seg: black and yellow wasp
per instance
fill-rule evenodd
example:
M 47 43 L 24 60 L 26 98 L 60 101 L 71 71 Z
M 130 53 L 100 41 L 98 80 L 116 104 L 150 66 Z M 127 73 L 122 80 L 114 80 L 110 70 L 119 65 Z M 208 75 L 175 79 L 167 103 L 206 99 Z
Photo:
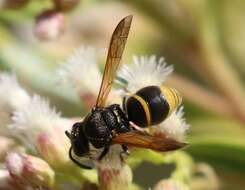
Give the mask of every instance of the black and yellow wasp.
M 136 93 L 124 98 L 123 105 L 123 109 L 117 104 L 106 106 L 106 101 L 114 80 L 125 46 L 128 36 L 132 19 L 131 15 L 122 19 L 117 26 L 112 35 L 109 48 L 102 81 L 96 103 L 89 114 L 80 122 L 74 124 L 72 128 L 71 132 L 66 131 L 66 134 L 70 140 L 71 146 L 69 153 L 70 159 L 82 168 L 90 169 L 91 167 L 80 162 L 74 158 L 74 154 L 78 157 L 88 156 L 90 152 L 90 143 L 97 149 L 103 148 L 103 150 L 98 158 L 100 161 L 108 152 L 112 144 L 121 144 L 122 148 L 122 153 L 128 153 L 128 146 L 147 148 L 158 151 L 170 151 L 184 146 L 184 143 L 178 142 L 172 139 L 164 137 L 155 137 L 132 126 L 136 125 L 140 127 L 144 127 L 158 124 L 164 120 L 181 102 L 181 98 L 176 90 L 163 86 L 148 86 L 139 90 Z

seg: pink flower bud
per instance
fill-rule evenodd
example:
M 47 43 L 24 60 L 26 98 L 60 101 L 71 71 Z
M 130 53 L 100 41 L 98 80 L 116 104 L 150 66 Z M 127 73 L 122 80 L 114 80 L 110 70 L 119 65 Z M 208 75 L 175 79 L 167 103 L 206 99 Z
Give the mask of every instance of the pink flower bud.
M 13 181 L 17 183 L 18 184 L 22 184 L 27 186 L 36 187 L 52 187 L 54 183 L 55 178 L 55 173 L 45 161 L 37 157 L 32 156 L 24 154 L 15 153 L 11 153 L 7 156 L 6 161 L 6 166 L 8 170 Z
M 41 40 L 53 40 L 57 38 L 64 32 L 65 26 L 65 18 L 63 14 L 59 12 L 52 10 L 47 10 L 42 13 L 36 18 L 36 22 L 34 30 L 35 35 Z
M 116 190 L 114 189 L 121 190 L 128 189 L 132 181 L 132 172 L 129 166 L 125 164 L 123 164 L 121 168 L 114 168 L 106 167 L 102 167 L 98 169 L 99 180 L 101 189 L 110 190 Z
M 61 141 L 55 136 L 50 135 L 46 133 L 40 133 L 37 138 L 37 144 L 36 146 L 37 150 L 42 157 L 43 158 L 53 167 L 56 169 L 64 168 L 62 167 L 65 166 L 70 162 L 69 156 L 68 158 L 69 142 L 65 143 Z

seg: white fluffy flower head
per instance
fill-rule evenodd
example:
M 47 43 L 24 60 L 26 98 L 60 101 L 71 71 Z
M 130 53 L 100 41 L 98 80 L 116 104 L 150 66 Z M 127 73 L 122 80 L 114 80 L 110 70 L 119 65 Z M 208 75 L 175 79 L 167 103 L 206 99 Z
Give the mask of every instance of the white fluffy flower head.
M 6 127 L 10 122 L 11 119 L 10 116 L 13 112 L 19 109 L 23 106 L 29 102 L 30 98 L 28 94 L 18 83 L 15 76 L 12 74 L 5 73 L 1 73 L 0 76 L 0 121 L 1 119 L 0 130 L 2 134 L 4 134 L 9 133 Z
M 25 143 L 27 147 L 34 144 L 35 139 L 39 133 L 43 132 L 54 133 L 53 128 L 53 127 L 57 121 L 60 117 L 60 116 L 59 112 L 58 114 L 55 109 L 49 106 L 49 102 L 45 99 L 44 99 L 37 95 L 34 95 L 28 103 L 19 110 L 15 112 L 14 113 L 12 119 L 13 122 L 10 126 L 11 131 L 13 132 L 13 135 L 20 139 L 23 143 Z
M 144 56 L 138 57 L 134 56 L 133 59 L 133 64 L 129 65 L 123 65 L 121 69 L 119 70 L 118 74 L 118 78 L 119 80 L 117 82 L 126 87 L 127 91 L 132 92 L 134 92 L 138 90 L 143 87 L 150 85 L 156 85 L 158 86 L 162 84 L 166 79 L 169 74 L 173 71 L 173 67 L 171 66 L 167 66 L 166 62 L 165 62 L 163 57 L 157 58 L 157 57 L 153 55 L 148 57 Z M 125 84 L 123 81 L 126 81 L 126 86 Z
M 13 109 L 17 109 L 27 102 L 29 100 L 29 96 L 25 90 L 19 85 L 16 79 L 15 75 L 6 73 L 1 73 L 0 76 L 0 103 L 1 107 L 4 106 L 6 106 Z
M 59 74 L 62 79 L 67 82 L 71 82 L 75 88 L 79 91 L 86 92 L 90 92 L 94 94 L 98 94 L 99 86 L 101 82 L 102 78 L 98 65 L 98 51 L 95 49 L 91 47 L 81 47 L 75 51 L 73 55 L 69 58 L 65 64 L 63 64 L 59 70 Z
M 186 132 L 189 128 L 189 124 L 187 124 L 184 118 L 183 106 L 181 106 L 178 110 L 174 111 L 169 117 L 156 128 L 156 132 L 162 132 L 168 136 L 169 137 L 174 139 L 178 141 L 183 141 L 185 138 Z

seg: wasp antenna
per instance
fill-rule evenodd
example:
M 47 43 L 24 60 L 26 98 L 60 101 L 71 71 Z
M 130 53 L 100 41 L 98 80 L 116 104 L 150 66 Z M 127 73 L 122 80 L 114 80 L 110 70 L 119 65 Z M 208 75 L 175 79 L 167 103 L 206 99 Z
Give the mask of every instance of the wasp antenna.
M 75 164 L 84 169 L 93 169 L 93 167 L 91 166 L 85 165 L 81 163 L 80 163 L 76 160 L 73 158 L 72 153 L 72 147 L 70 147 L 69 152 L 69 156 L 70 158 Z
M 66 136 L 70 139 L 71 137 L 70 132 L 66 131 L 65 132 Z

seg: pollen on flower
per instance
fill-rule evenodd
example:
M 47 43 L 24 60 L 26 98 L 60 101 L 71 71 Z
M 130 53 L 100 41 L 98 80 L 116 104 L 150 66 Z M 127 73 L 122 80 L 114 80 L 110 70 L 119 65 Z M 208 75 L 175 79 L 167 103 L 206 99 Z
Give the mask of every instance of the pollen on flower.
M 97 95 L 102 78 L 98 65 L 98 58 L 99 52 L 95 49 L 91 47 L 82 47 L 78 49 L 74 52 L 74 53 L 61 67 L 58 71 L 59 74 L 61 79 L 65 82 L 67 82 L 72 83 L 75 88 L 80 92 L 88 92 Z
M 56 122 L 60 117 L 60 113 L 58 113 L 55 109 L 50 107 L 49 102 L 45 99 L 37 95 L 34 95 L 27 104 L 17 111 L 14 112 L 12 118 L 12 124 L 9 126 L 14 136 L 21 140 L 26 146 L 32 148 L 30 145 L 33 144 L 36 139 L 37 135 L 41 133 L 41 132 L 54 133 L 53 130 L 55 130 L 51 127 L 54 126 Z
M 178 110 L 174 111 L 168 118 L 157 127 L 155 133 L 163 133 L 169 137 L 179 141 L 183 141 L 185 138 L 186 131 L 189 129 L 189 124 L 187 124 L 184 117 L 183 106 L 181 106 Z
M 156 85 L 158 86 L 162 84 L 166 79 L 169 74 L 173 71 L 173 67 L 171 65 L 169 66 L 168 67 L 163 57 L 157 58 L 157 57 L 153 55 L 148 57 L 147 56 L 143 56 L 139 57 L 135 56 L 133 58 L 133 64 L 129 65 L 123 65 L 121 69 L 119 70 L 118 74 L 118 78 L 117 82 L 123 86 L 130 92 L 134 92 L 141 88 L 146 86 L 149 85 Z

